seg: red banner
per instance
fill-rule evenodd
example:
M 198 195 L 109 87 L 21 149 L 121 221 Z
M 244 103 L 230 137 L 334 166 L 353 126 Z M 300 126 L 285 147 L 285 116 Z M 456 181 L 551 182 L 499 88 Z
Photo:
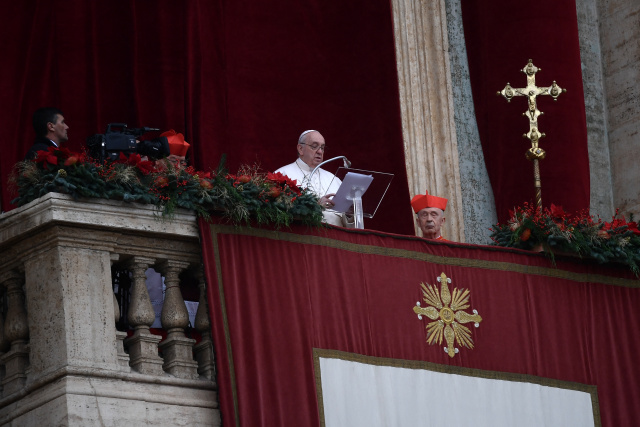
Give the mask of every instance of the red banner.
M 437 242 L 375 232 L 298 228 L 282 231 L 203 224 L 203 243 L 208 285 L 208 296 L 216 351 L 221 410 L 225 425 L 320 426 L 322 410 L 318 406 L 314 368 L 314 349 L 337 351 L 397 360 L 427 362 L 441 366 L 445 372 L 471 368 L 488 376 L 517 375 L 526 382 L 542 383 L 546 380 L 596 387 L 594 419 L 604 425 L 630 425 L 635 417 L 635 403 L 640 401 L 640 387 L 634 379 L 640 377 L 636 331 L 639 320 L 640 295 L 637 281 L 624 267 L 603 267 L 586 260 L 557 259 L 555 268 L 543 255 L 499 248 Z M 466 322 L 474 348 L 454 343 L 459 352 L 450 357 L 444 350 L 447 342 L 427 344 L 427 319 L 419 320 L 413 307 L 424 298 L 421 282 L 442 290 L 438 278 L 443 273 L 452 281 L 447 285 L 452 294 L 468 289 L 469 307 L 463 310 L 471 316 L 476 309 L 482 320 L 477 328 Z

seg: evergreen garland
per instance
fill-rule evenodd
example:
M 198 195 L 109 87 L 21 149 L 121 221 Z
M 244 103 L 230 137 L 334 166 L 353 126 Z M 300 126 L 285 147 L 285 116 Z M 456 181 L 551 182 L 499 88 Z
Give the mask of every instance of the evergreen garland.
M 586 212 L 571 215 L 552 203 L 551 208 L 538 209 L 533 205 L 525 203 L 524 207 L 519 207 L 510 212 L 511 218 L 506 224 L 493 225 L 491 237 L 495 245 L 530 250 L 539 247 L 553 259 L 556 253 L 570 253 L 593 259 L 600 263 L 617 262 L 628 266 L 638 278 L 640 274 L 640 230 L 635 222 L 628 222 L 617 210 L 611 222 L 604 222 L 599 218 L 595 219 Z
M 140 155 L 132 154 L 127 157 L 121 154 L 119 160 L 101 163 L 89 158 L 85 154 L 72 152 L 65 148 L 50 147 L 47 151 L 39 151 L 34 161 L 23 161 L 16 164 L 10 181 L 17 190 L 19 196 L 11 202 L 21 206 L 51 192 L 70 194 L 75 200 L 82 198 L 100 198 L 156 205 L 164 216 L 171 217 L 177 208 L 188 209 L 205 218 L 213 214 L 225 216 L 238 225 L 249 225 L 251 221 L 278 227 L 290 225 L 294 220 L 313 226 L 321 225 L 322 211 L 314 194 L 297 186 L 295 181 L 280 174 L 263 173 L 256 167 L 243 167 L 237 175 L 228 174 L 224 167 L 224 156 L 216 171 L 210 172 L 197 171 L 191 167 L 183 168 L 166 159 L 153 162 L 141 159 Z

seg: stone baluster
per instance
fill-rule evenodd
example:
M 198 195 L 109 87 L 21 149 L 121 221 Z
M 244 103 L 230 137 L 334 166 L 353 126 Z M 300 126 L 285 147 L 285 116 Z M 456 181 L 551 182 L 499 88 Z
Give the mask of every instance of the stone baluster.
M 198 372 L 200 376 L 215 382 L 215 371 L 213 345 L 211 335 L 210 323 L 208 309 L 206 294 L 206 285 L 202 269 L 200 269 L 197 274 L 199 290 L 200 291 L 198 308 L 196 313 L 194 329 L 199 332 L 202 337 L 202 341 L 194 347 L 195 357 L 198 363 Z
M 7 311 L 3 329 L 4 333 L 4 341 L 10 344 L 10 349 L 0 357 L 0 363 L 4 364 L 5 368 L 5 374 L 2 383 L 4 397 L 20 389 L 26 384 L 26 371 L 29 364 L 29 351 L 27 345 L 29 337 L 29 332 L 27 315 L 25 307 L 25 297 L 23 289 L 23 276 L 18 271 L 12 270 L 7 273 L 0 279 L 0 283 L 3 283 L 7 290 Z
M 118 364 L 121 370 L 125 372 L 130 372 L 131 369 L 129 364 L 130 360 L 129 355 L 125 352 L 124 347 L 124 341 L 127 337 L 127 333 L 123 331 L 116 330 L 116 350 L 118 358 Z M 113 295 L 114 313 L 114 323 L 117 324 L 120 320 L 120 309 L 119 304 L 114 291 Z M 119 257 L 117 254 L 111 254 L 111 265 L 113 265 L 114 261 L 117 261 Z
M 167 337 L 159 346 L 163 353 L 164 361 L 163 370 L 179 378 L 197 379 L 198 375 L 197 370 L 198 364 L 193 357 L 193 347 L 195 340 L 186 337 L 184 331 L 189 321 L 188 312 L 179 287 L 179 273 L 189 267 L 189 263 L 180 261 L 166 260 L 159 267 L 165 277 L 165 297 L 161 314 L 162 327 L 167 331 Z
M 147 288 L 145 271 L 155 260 L 143 257 L 133 257 L 128 265 L 133 277 L 133 281 L 130 292 L 130 303 L 127 314 L 129 324 L 134 328 L 133 335 L 125 339 L 124 343 L 129 350 L 130 366 L 140 373 L 152 375 L 163 375 L 162 360 L 158 355 L 158 347 L 161 337 L 150 333 L 149 329 L 155 320 L 155 316 Z

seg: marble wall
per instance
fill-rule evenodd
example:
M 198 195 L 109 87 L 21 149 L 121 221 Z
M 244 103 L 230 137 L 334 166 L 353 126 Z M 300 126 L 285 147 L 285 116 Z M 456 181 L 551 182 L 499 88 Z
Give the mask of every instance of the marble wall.
M 635 153 L 640 147 L 640 2 L 623 0 L 597 0 L 598 20 L 602 55 L 603 85 L 606 98 L 609 148 L 611 159 L 611 170 L 614 206 L 624 215 L 634 214 L 636 221 L 640 216 L 640 168 L 636 162 Z

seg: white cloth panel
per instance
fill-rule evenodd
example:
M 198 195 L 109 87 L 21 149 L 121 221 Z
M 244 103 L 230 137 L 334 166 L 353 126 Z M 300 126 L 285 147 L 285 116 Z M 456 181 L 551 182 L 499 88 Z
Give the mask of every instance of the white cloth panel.
M 426 370 L 373 365 L 331 358 L 320 358 L 321 381 L 325 426 L 330 427 L 372 427 L 409 426 L 486 427 L 595 426 L 590 393 L 528 383 L 473 377 L 435 372 Z

